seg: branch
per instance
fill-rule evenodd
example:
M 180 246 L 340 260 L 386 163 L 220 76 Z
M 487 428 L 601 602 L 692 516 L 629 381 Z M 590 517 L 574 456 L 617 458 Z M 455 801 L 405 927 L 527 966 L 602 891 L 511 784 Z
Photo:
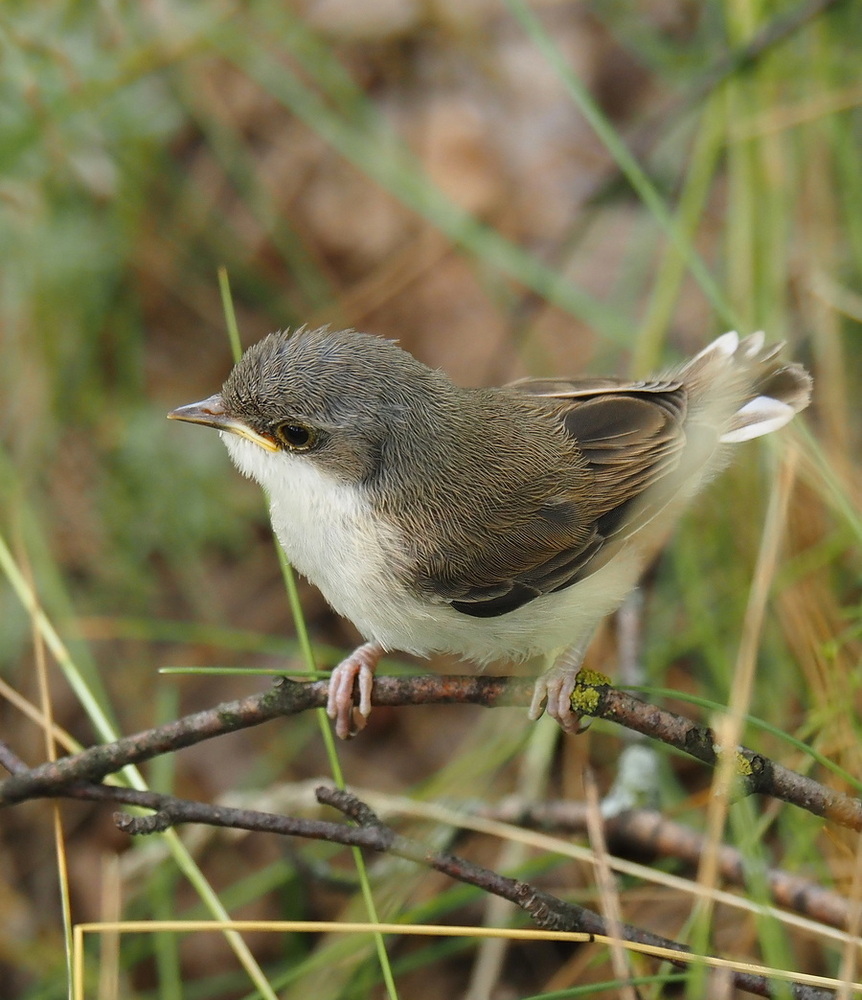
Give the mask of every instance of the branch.
M 745 888 L 750 874 L 746 868 L 746 859 L 741 851 L 726 844 L 715 845 L 708 837 L 652 809 L 637 808 L 605 818 L 605 834 L 613 853 L 617 855 L 641 857 L 648 855 L 678 860 L 697 868 L 706 849 L 716 851 L 720 875 L 726 883 Z M 767 883 L 773 903 L 822 923 L 845 931 L 849 930 L 853 907 L 847 898 L 807 878 L 780 868 L 767 867 L 760 873 Z M 517 826 L 569 834 L 586 832 L 588 806 L 583 801 L 563 800 L 532 802 L 512 796 L 496 804 L 463 809 L 467 813 Z
M 0 784 L 0 807 L 40 796 L 47 797 L 76 782 L 98 781 L 130 764 L 138 764 L 163 754 L 191 746 L 209 739 L 324 706 L 327 700 L 329 681 L 299 682 L 280 677 L 268 691 L 213 707 L 148 730 L 22 771 L 8 768 L 14 775 Z M 533 684 L 529 681 L 514 681 L 504 678 L 421 675 L 417 677 L 382 677 L 374 680 L 373 701 L 377 706 L 403 706 L 413 704 L 432 704 L 529 705 Z
M 325 705 L 329 681 L 297 682 L 282 678 L 268 691 L 187 716 L 173 722 L 27 770 L 15 772 L 0 785 L 0 807 L 36 797 L 50 797 L 78 782 L 98 781 L 122 768 L 221 735 Z M 602 675 L 583 672 L 572 702 L 579 714 L 611 721 L 679 749 L 713 768 L 719 759 L 713 731 L 611 687 Z M 475 704 L 488 707 L 529 705 L 534 683 L 527 679 L 499 677 L 447 675 L 424 675 L 416 677 L 379 677 L 374 680 L 373 701 L 376 705 L 399 706 L 422 704 Z M 856 831 L 862 831 L 862 803 L 742 746 L 735 749 L 740 792 L 767 794 Z
M 250 810 L 212 806 L 149 793 L 134 793 L 131 797 L 135 804 L 155 808 L 156 797 L 161 799 L 160 811 L 148 817 L 115 816 L 118 827 L 131 834 L 149 834 L 181 823 L 196 822 L 213 826 L 306 837 L 388 853 L 434 869 L 456 880 L 473 886 L 514 903 L 542 929 L 608 936 L 608 928 L 603 918 L 591 910 L 562 900 L 529 883 L 507 877 L 453 854 L 431 850 L 423 844 L 399 834 L 382 822 L 368 805 L 347 791 L 320 786 L 315 790 L 318 801 L 339 810 L 357 825 L 298 819 Z M 680 968 L 697 959 L 685 945 L 625 923 L 618 928 L 624 941 L 675 952 L 681 957 L 668 961 Z M 765 976 L 731 970 L 730 976 L 736 988 L 758 996 L 771 997 L 780 994 Z M 835 997 L 834 991 L 782 980 L 782 987 L 798 1000 L 824 1000 Z M 94 788 L 80 788 L 75 797 L 89 798 Z M 110 789 L 124 794 L 130 790 Z
M 564 901 L 528 883 L 508 878 L 450 853 L 434 852 L 420 843 L 400 835 L 380 821 L 370 807 L 348 792 L 322 787 L 315 790 L 319 802 L 337 808 L 359 825 L 355 826 L 184 800 L 168 795 L 116 786 L 80 782 L 56 789 L 56 796 L 80 800 L 118 803 L 154 810 L 151 816 L 133 817 L 120 813 L 114 815 L 117 827 L 133 836 L 163 831 L 176 825 L 195 822 L 209 826 L 307 838 L 391 853 L 419 864 L 425 864 L 457 880 L 510 901 L 523 910 L 540 928 L 607 936 L 609 931 L 602 917 L 590 910 Z M 685 945 L 630 925 L 613 928 L 628 942 L 678 952 L 680 959 L 667 959 L 680 968 L 696 958 Z M 739 989 L 765 998 L 777 995 L 766 976 L 731 970 L 732 981 Z M 796 1000 L 827 1000 L 836 996 L 832 990 L 781 980 Z M 19 778 L 33 773 L 4 745 L 0 743 L 0 762 Z M 609 833 L 627 819 L 623 816 L 609 822 Z

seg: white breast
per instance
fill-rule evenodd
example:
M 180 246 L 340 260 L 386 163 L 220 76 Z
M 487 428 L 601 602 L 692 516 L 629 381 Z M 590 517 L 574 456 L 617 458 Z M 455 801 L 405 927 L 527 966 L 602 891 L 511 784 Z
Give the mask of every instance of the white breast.
M 273 528 L 291 563 L 318 588 L 334 610 L 351 621 L 366 639 L 373 639 L 386 648 L 424 655 L 447 651 L 481 663 L 502 659 L 517 660 L 560 649 L 587 636 L 600 618 L 616 606 L 634 582 L 638 560 L 615 560 L 586 580 L 559 593 L 540 598 L 502 617 L 483 619 L 462 614 L 445 603 L 433 603 L 419 598 L 402 585 L 392 563 L 404 549 L 395 526 L 376 517 L 360 490 L 326 473 L 308 456 L 266 452 L 254 443 L 230 434 L 221 435 L 236 466 L 268 490 Z
M 352 621 L 367 638 L 378 638 L 375 622 L 386 617 L 388 603 L 386 596 L 393 586 L 391 562 L 384 553 L 392 550 L 393 532 L 372 517 L 370 508 L 357 488 L 342 482 L 324 471 L 308 456 L 267 452 L 251 442 L 230 434 L 222 434 L 223 439 L 233 460 L 241 472 L 257 481 L 268 492 L 273 528 L 292 565 L 318 587 L 335 611 Z

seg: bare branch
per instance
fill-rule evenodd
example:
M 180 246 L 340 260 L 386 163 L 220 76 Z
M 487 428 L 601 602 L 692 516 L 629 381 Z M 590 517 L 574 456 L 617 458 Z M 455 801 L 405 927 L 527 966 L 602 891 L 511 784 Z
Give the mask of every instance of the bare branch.
M 614 854 L 625 856 L 651 854 L 661 857 L 678 859 L 696 868 L 707 845 L 704 835 L 652 809 L 632 809 L 605 819 L 605 833 Z M 807 878 L 780 868 L 770 867 L 761 872 L 768 885 L 773 903 L 838 929 L 848 930 L 853 906 L 847 898 Z M 587 806 L 583 801 L 563 800 L 528 802 L 512 797 L 496 804 L 482 806 L 471 810 L 475 815 L 533 829 L 585 833 L 587 828 Z M 747 875 L 744 854 L 727 844 L 710 845 L 710 849 L 717 849 L 719 870 L 723 881 L 745 888 Z
M 149 834 L 191 821 L 211 826 L 314 839 L 390 853 L 433 868 L 456 879 L 515 903 L 541 928 L 579 932 L 594 935 L 607 935 L 608 929 L 599 914 L 560 899 L 531 884 L 505 877 L 452 854 L 432 851 L 420 843 L 400 835 L 380 821 L 370 806 L 346 791 L 323 787 L 316 792 L 319 801 L 337 808 L 358 825 L 352 825 L 291 817 L 251 810 L 194 802 L 148 791 L 78 781 L 43 793 L 74 799 L 119 803 L 155 810 L 151 816 L 142 817 L 114 814 L 118 827 L 131 834 Z M 617 931 L 623 939 L 680 952 L 680 960 L 674 964 L 685 967 L 687 947 L 631 925 L 622 925 Z M 735 972 L 730 975 L 737 988 L 764 998 L 776 995 L 764 976 Z M 824 1000 L 835 996 L 835 992 L 792 982 L 791 995 L 798 1000 Z M 15 776 L 26 777 L 32 773 L 9 748 L 0 743 L 0 760 Z M 628 821 L 621 815 L 608 823 L 608 833 L 614 836 L 615 827 Z
M 432 868 L 458 881 L 469 884 L 514 903 L 542 929 L 607 936 L 609 927 L 598 914 L 581 906 L 564 901 L 529 883 L 507 877 L 453 854 L 431 850 L 423 844 L 397 833 L 383 822 L 367 804 L 346 790 L 322 786 L 316 790 L 318 801 L 336 808 L 358 825 L 303 820 L 250 810 L 214 806 L 146 793 L 147 805 L 156 809 L 156 798 L 162 799 L 159 811 L 152 817 L 116 817 L 119 827 L 131 833 L 151 833 L 180 823 L 197 822 L 214 826 L 306 837 L 388 853 Z M 624 940 L 678 952 L 680 958 L 674 964 L 683 969 L 688 962 L 697 960 L 684 945 L 628 924 L 619 924 L 614 929 Z M 766 977 L 750 973 L 730 972 L 731 981 L 739 989 L 757 996 L 770 997 L 778 994 Z M 784 981 L 781 986 L 797 1000 L 826 1000 L 835 996 L 834 991 Z M 79 788 L 75 797 L 90 797 L 91 788 Z M 144 804 L 139 792 L 134 794 L 135 804 Z M 125 794 L 129 790 L 111 789 Z
M 264 693 L 220 705 L 164 725 L 27 770 L 18 770 L 0 785 L 0 807 L 32 798 L 50 796 L 77 782 L 97 781 L 127 766 L 224 734 L 325 705 L 328 681 L 297 682 L 284 678 Z M 611 687 L 601 675 L 585 674 L 574 695 L 578 713 L 611 721 L 679 749 L 713 768 L 717 764 L 716 738 L 711 730 Z M 486 707 L 528 705 L 532 694 L 533 681 L 517 678 L 449 675 L 424 675 L 416 677 L 378 677 L 374 681 L 373 698 L 376 705 L 401 706 L 421 704 L 478 704 Z M 735 748 L 740 793 L 770 795 L 857 831 L 862 831 L 862 803 L 743 747 Z

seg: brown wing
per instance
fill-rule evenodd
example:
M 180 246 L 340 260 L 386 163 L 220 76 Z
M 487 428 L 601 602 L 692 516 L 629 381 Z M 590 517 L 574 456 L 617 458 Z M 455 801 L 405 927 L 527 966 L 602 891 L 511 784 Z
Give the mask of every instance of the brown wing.
M 594 480 L 594 491 L 603 510 L 597 517 L 597 528 L 605 540 L 634 526 L 630 522 L 634 509 L 643 507 L 643 494 L 675 469 L 685 442 L 684 422 L 686 407 L 686 391 L 679 385 L 663 384 L 640 388 L 622 386 L 613 391 L 568 397 L 571 401 L 564 414 L 564 425 L 586 459 Z
M 434 590 L 460 612 L 477 617 L 494 617 L 511 611 L 540 596 L 569 587 L 602 565 L 616 542 L 622 541 L 653 515 L 643 494 L 675 469 L 685 442 L 686 391 L 677 383 L 633 383 L 607 379 L 586 379 L 576 383 L 547 380 L 525 380 L 512 386 L 517 392 L 546 399 L 572 442 L 571 466 L 578 473 L 560 484 L 560 489 L 548 502 L 537 503 L 525 512 L 522 504 L 514 504 L 494 518 L 484 544 L 476 548 L 469 566 L 448 567 L 434 577 Z M 519 507 L 520 518 L 510 513 Z

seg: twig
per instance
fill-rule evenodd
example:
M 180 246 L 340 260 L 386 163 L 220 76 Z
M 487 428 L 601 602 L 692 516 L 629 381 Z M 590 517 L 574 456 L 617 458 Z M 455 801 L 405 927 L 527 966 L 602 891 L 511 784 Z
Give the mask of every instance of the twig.
M 679 860 L 693 866 L 697 865 L 705 847 L 705 839 L 702 834 L 651 809 L 634 809 L 605 818 L 605 833 L 613 853 L 624 856 L 650 854 Z M 848 899 L 813 881 L 780 868 L 770 867 L 761 872 L 771 892 L 774 903 L 824 924 L 847 931 L 852 911 Z M 587 825 L 587 807 L 584 802 L 569 800 L 526 802 L 511 797 L 497 804 L 472 809 L 474 815 L 533 829 L 571 833 L 584 833 Z M 745 887 L 747 878 L 746 863 L 743 853 L 727 844 L 718 847 L 718 864 L 722 879 L 729 884 Z
M 161 799 L 160 811 L 149 817 L 116 816 L 117 826 L 131 834 L 147 834 L 185 822 L 196 822 L 214 826 L 306 837 L 388 853 L 432 868 L 458 881 L 469 884 L 514 903 L 528 915 L 539 928 L 606 936 L 609 932 L 605 922 L 596 912 L 560 899 L 529 883 L 506 877 L 453 854 L 431 850 L 423 844 L 399 834 L 382 822 L 367 804 L 345 790 L 320 786 L 315 792 L 319 802 L 336 808 L 357 825 L 305 820 L 248 810 L 214 806 L 146 793 L 133 792 L 129 797 L 135 804 L 155 807 L 156 799 Z M 680 958 L 671 962 L 680 968 L 697 959 L 684 945 L 630 925 L 620 924 L 613 929 L 626 941 L 677 952 Z M 757 974 L 734 971 L 729 973 L 736 988 L 758 996 L 771 997 L 775 994 L 768 978 Z M 835 991 L 790 982 L 790 994 L 798 1000 L 833 1000 Z M 88 786 L 70 790 L 74 797 L 90 798 L 98 786 Z M 125 797 L 132 789 L 103 789 L 111 795 L 118 791 Z
M 540 928 L 607 936 L 608 928 L 599 915 L 575 904 L 567 903 L 530 884 L 502 876 L 455 855 L 431 851 L 423 845 L 399 834 L 381 822 L 369 806 L 346 791 L 322 787 L 315 790 L 319 802 L 335 807 L 356 822 L 354 826 L 190 801 L 155 792 L 84 782 L 56 788 L 55 796 L 90 801 L 119 803 L 154 810 L 151 816 L 132 817 L 122 813 L 114 814 L 117 827 L 131 835 L 149 834 L 187 823 L 313 839 L 391 853 L 420 864 L 426 864 L 444 874 L 513 902 L 528 914 Z M 684 966 L 688 949 L 679 943 L 626 924 L 613 927 L 623 940 L 679 952 L 681 957 L 674 965 Z M 759 996 L 774 996 L 767 978 L 751 973 L 731 972 L 733 983 L 740 989 Z M 826 1000 L 835 996 L 833 991 L 791 982 L 791 995 L 798 1000 Z M 16 775 L 27 775 L 26 765 L 7 747 L 0 743 L 0 761 Z M 626 817 L 618 817 L 608 824 L 609 832 Z
M 88 749 L 80 753 L 13 774 L 0 785 L 0 807 L 36 797 L 48 797 L 69 786 L 84 781 L 98 781 L 132 763 L 137 763 L 224 734 L 325 705 L 328 681 L 301 683 L 282 679 L 268 691 L 187 716 L 169 724 Z M 713 731 L 611 687 L 601 675 L 584 674 L 573 698 L 578 713 L 612 721 L 677 748 L 714 768 L 718 760 Z M 496 677 L 426 675 L 406 678 L 380 677 L 374 681 L 373 700 L 376 705 L 399 706 L 422 704 L 475 704 L 487 707 L 529 705 L 533 686 L 530 680 Z M 862 803 L 741 746 L 736 750 L 739 791 L 744 794 L 767 794 L 852 829 L 862 832 Z

